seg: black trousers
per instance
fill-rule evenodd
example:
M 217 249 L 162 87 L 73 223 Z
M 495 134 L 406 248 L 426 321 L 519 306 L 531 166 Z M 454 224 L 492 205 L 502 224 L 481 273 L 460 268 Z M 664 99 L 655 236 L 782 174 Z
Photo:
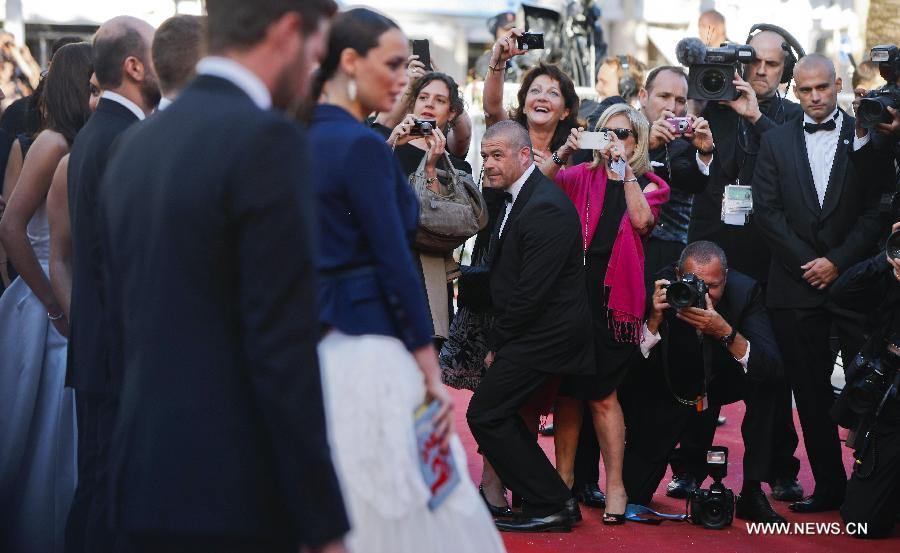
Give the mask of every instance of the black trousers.
M 115 550 L 116 538 L 110 527 L 108 464 L 108 448 L 114 425 L 118 402 L 113 394 L 85 392 L 76 390 L 76 408 L 78 432 L 78 483 L 68 517 L 65 531 L 66 553 L 105 553 Z
M 863 344 L 862 330 L 865 316 L 827 304 L 820 308 L 810 309 L 772 309 L 771 316 L 773 327 L 783 358 L 787 377 L 794 394 L 809 461 L 816 485 L 814 493 L 844 496 L 847 479 L 836 422 L 831 419 L 830 412 L 834 399 L 831 381 L 834 363 L 830 343 L 832 331 L 837 333 L 842 357 L 848 365 Z
M 504 485 L 524 499 L 525 511 L 529 516 L 545 516 L 562 510 L 571 493 L 519 415 L 520 408 L 531 399 L 534 393 L 553 378 L 553 374 L 519 368 L 504 360 L 501 353 L 482 379 L 470 402 L 467 413 L 467 421 L 481 451 L 493 466 Z
M 846 497 L 840 511 L 845 522 L 866 523 L 868 526 L 866 535 L 857 535 L 857 537 L 884 537 L 889 535 L 897 520 L 897 516 L 900 511 L 900 420 L 888 426 L 881 424 L 875 429 L 872 447 L 862 458 L 862 464 L 856 466 L 847 485 Z
M 623 473 L 623 478 L 630 502 L 645 505 L 650 502 L 665 473 L 670 456 L 695 419 L 716 421 L 721 407 L 711 397 L 708 409 L 698 414 L 696 407 L 683 405 L 676 401 L 668 389 L 660 368 L 645 366 L 643 371 L 633 370 L 619 391 L 625 396 L 626 438 Z M 746 406 L 746 411 L 741 428 L 745 449 L 743 467 L 745 479 L 765 481 L 773 465 L 774 444 L 771 438 L 777 411 L 777 399 L 771 392 L 772 383 L 759 383 L 745 379 L 740 391 Z M 707 451 L 703 451 L 703 466 Z M 707 439 L 712 442 L 712 434 Z
M 794 480 L 799 473 L 800 461 L 794 456 L 799 440 L 794 425 L 791 405 L 790 386 L 786 381 L 770 386 L 767 393 L 777 394 L 775 398 L 775 410 L 770 437 L 773 453 L 767 475 L 763 480 L 772 483 L 777 479 Z M 692 418 L 680 440 L 680 445 L 672 454 L 670 462 L 674 474 L 688 473 L 694 476 L 701 483 L 707 476 L 706 453 L 713 444 L 717 423 L 717 419 L 720 413 L 719 409 L 709 409 Z

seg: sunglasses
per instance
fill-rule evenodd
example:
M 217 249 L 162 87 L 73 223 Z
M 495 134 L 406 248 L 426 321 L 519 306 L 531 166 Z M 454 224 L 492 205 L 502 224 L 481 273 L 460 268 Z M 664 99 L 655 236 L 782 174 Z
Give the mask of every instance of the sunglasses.
M 601 132 L 611 132 L 615 134 L 619 140 L 625 140 L 631 135 L 635 135 L 635 133 L 632 129 L 622 128 L 607 128 L 605 127 L 598 130 Z

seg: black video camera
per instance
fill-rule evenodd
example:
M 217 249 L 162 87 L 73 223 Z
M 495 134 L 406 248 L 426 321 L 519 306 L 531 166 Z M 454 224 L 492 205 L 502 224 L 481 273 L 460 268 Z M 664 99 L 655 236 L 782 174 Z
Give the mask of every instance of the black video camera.
M 687 273 L 680 278 L 677 282 L 669 284 L 666 288 L 666 301 L 672 308 L 679 309 L 691 307 L 696 307 L 702 309 L 706 308 L 705 296 L 708 292 L 708 287 L 704 281 L 692 273 Z
M 707 48 L 703 63 L 691 64 L 689 68 L 689 79 L 688 98 L 700 100 L 736 100 L 740 95 L 733 83 L 735 71 L 743 64 L 748 64 L 754 59 L 755 53 L 752 47 L 748 45 L 725 44 L 718 48 Z
M 879 71 L 888 84 L 880 88 L 869 92 L 860 102 L 856 112 L 857 117 L 864 128 L 871 129 L 881 123 L 890 123 L 894 118 L 886 108 L 900 109 L 900 87 L 897 82 L 900 77 L 900 49 L 895 45 L 879 45 L 872 48 L 870 55 L 871 61 L 879 63 Z
M 735 499 L 733 491 L 725 487 L 722 481 L 727 474 L 728 447 L 712 446 L 707 455 L 707 465 L 708 471 L 714 482 L 709 489 L 695 488 L 687 497 L 688 519 L 691 523 L 711 529 L 721 529 L 731 525 L 733 521 L 735 506 Z

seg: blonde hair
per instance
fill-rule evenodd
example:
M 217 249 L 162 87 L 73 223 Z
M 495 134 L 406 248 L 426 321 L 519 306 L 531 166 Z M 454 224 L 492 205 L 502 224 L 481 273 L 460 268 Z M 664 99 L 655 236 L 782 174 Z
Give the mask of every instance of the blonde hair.
M 639 111 L 627 104 L 618 103 L 611 106 L 602 113 L 594 130 L 596 131 L 607 126 L 609 120 L 616 115 L 625 113 L 635 134 L 635 151 L 628 161 L 636 177 L 640 176 L 650 171 L 649 146 L 649 123 L 645 116 Z M 595 169 L 603 163 L 601 152 L 595 150 L 593 162 L 590 169 Z

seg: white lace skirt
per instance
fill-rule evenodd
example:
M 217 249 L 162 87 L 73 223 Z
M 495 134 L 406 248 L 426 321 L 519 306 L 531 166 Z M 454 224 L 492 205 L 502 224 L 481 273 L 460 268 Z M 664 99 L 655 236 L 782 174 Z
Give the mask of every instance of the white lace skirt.
M 319 351 L 330 446 L 352 528 L 346 542 L 352 553 L 488 553 L 506 551 L 489 514 L 469 476 L 465 452 L 458 437 L 454 436 L 451 447 L 460 475 L 460 483 L 446 500 L 433 512 L 427 506 L 429 495 L 417 461 L 417 449 L 413 426 L 414 412 L 425 397 L 423 378 L 413 358 L 398 339 L 384 336 L 348 336 L 333 330 L 319 343 Z

